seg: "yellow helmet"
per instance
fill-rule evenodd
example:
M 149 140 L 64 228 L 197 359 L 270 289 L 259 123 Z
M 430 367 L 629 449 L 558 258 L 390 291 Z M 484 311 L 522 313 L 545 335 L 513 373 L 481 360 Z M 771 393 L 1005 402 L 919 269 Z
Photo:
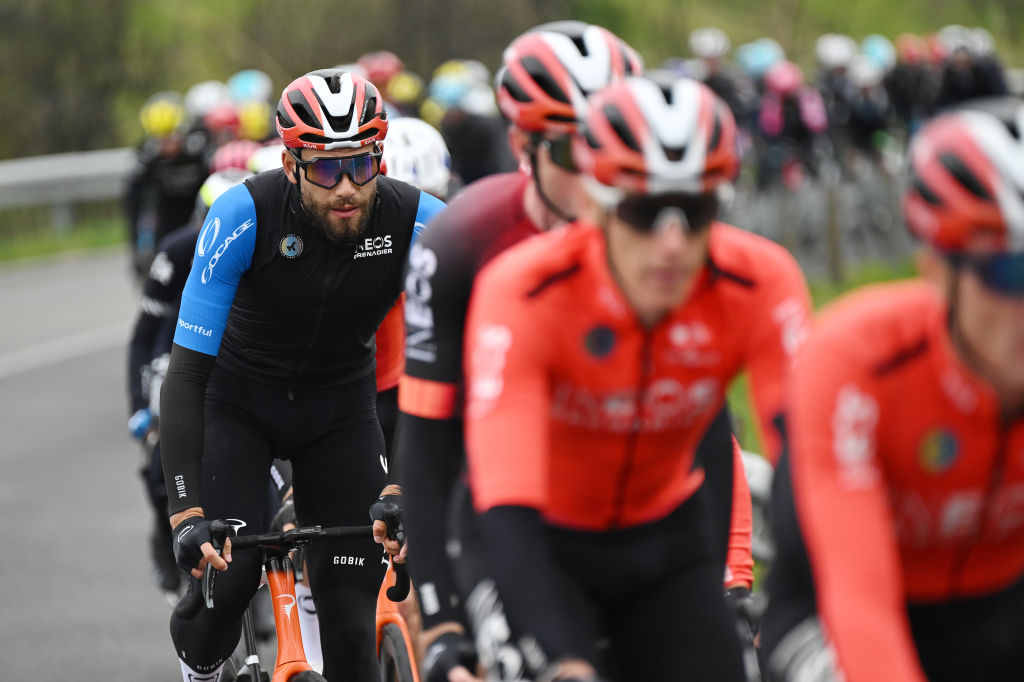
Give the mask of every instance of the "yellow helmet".
M 158 93 L 150 97 L 140 111 L 140 122 L 144 132 L 147 136 L 160 139 L 170 136 L 181 124 L 184 118 L 184 108 L 181 97 L 178 93 L 168 91 Z
M 273 111 L 270 105 L 263 101 L 249 101 L 240 105 L 238 109 L 239 123 L 239 134 L 244 139 L 261 142 L 267 138 L 271 132 L 271 127 Z

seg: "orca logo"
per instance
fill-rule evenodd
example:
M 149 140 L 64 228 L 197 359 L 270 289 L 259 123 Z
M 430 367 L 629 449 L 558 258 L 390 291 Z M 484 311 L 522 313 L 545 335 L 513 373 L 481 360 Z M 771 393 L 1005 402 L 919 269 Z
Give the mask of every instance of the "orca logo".
M 283 594 L 275 598 L 278 599 L 285 600 L 281 606 L 286 619 L 290 618 L 290 614 L 296 604 L 295 596 L 290 594 Z
M 219 218 L 215 217 L 204 225 L 203 229 L 199 236 L 197 243 L 197 252 L 200 257 L 204 257 L 206 253 L 213 245 L 216 241 L 218 236 L 221 224 Z
M 303 242 L 301 238 L 294 234 L 289 234 L 281 240 L 279 248 L 281 254 L 285 257 L 291 259 L 297 258 L 303 252 Z

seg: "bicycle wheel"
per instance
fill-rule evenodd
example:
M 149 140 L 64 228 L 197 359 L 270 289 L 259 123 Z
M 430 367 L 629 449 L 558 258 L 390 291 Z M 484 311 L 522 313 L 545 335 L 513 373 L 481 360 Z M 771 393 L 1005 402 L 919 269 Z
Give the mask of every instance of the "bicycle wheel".
M 407 649 L 402 632 L 398 626 L 392 623 L 388 623 L 383 626 L 379 658 L 382 682 L 413 682 L 414 678 L 410 653 Z
M 313 671 L 305 671 L 289 678 L 289 682 L 326 682 L 326 679 L 320 674 Z

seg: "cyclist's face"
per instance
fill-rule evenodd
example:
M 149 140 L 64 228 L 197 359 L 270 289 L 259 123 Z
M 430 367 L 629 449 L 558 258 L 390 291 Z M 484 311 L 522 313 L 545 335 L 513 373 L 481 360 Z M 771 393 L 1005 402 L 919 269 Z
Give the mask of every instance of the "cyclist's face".
M 955 274 L 957 287 L 956 316 L 959 331 L 982 363 L 982 367 L 1001 381 L 1006 388 L 1016 391 L 1024 391 L 1024 297 L 1013 297 L 998 293 L 984 283 L 977 273 L 969 268 L 961 268 Z
M 659 224 L 651 230 L 639 230 L 628 223 L 614 210 L 605 214 L 602 221 L 606 238 L 608 257 L 613 275 L 642 321 L 648 324 L 655 323 L 684 301 L 688 295 L 707 256 L 710 228 L 688 230 L 681 215 L 670 209 L 659 216 Z
M 589 200 L 581 182 L 579 172 L 565 168 L 567 164 L 566 151 L 560 147 L 569 143 L 568 136 L 553 136 L 536 145 L 536 165 L 535 169 L 541 190 L 548 199 L 566 216 L 579 217 L 585 213 Z M 561 161 L 557 163 L 553 158 L 553 154 Z
M 376 194 L 376 177 L 361 186 L 354 184 L 347 173 L 335 187 L 328 189 L 318 186 L 307 180 L 304 170 L 299 167 L 301 200 L 308 215 L 314 224 L 332 239 L 353 240 L 359 237 L 365 230 L 371 214 L 372 203 Z M 360 148 L 331 150 L 301 150 L 301 160 L 306 161 L 316 158 L 332 158 L 354 156 L 367 153 L 372 150 L 372 145 Z M 287 151 L 284 155 L 285 170 L 290 180 L 295 183 L 297 164 Z

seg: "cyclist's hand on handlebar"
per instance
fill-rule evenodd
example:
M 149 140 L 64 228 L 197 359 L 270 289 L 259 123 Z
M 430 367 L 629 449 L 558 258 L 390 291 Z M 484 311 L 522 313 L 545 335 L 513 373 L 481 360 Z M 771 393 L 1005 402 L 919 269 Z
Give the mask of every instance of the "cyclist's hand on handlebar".
M 395 562 L 404 564 L 407 554 L 407 546 L 405 542 L 404 528 L 401 515 L 402 503 L 401 489 L 396 485 L 387 485 L 378 499 L 370 508 L 370 516 L 373 521 L 373 529 L 374 541 L 382 545 L 387 553 L 392 556 Z M 393 518 L 391 533 L 385 520 L 389 515 Z
M 208 563 L 218 570 L 226 570 L 231 559 L 230 539 L 226 539 L 222 557 L 213 546 L 210 530 L 210 521 L 198 514 L 187 515 L 189 510 L 171 518 L 172 523 L 177 522 L 172 532 L 173 551 L 178 566 L 195 577 L 202 578 L 205 567 Z
M 480 678 L 473 675 L 469 670 L 476 669 L 478 661 L 475 649 L 471 641 L 463 632 L 450 629 L 452 624 L 444 623 L 420 634 L 425 648 L 423 658 L 422 679 L 426 682 L 483 682 Z M 435 634 L 439 628 L 447 628 L 439 635 Z

